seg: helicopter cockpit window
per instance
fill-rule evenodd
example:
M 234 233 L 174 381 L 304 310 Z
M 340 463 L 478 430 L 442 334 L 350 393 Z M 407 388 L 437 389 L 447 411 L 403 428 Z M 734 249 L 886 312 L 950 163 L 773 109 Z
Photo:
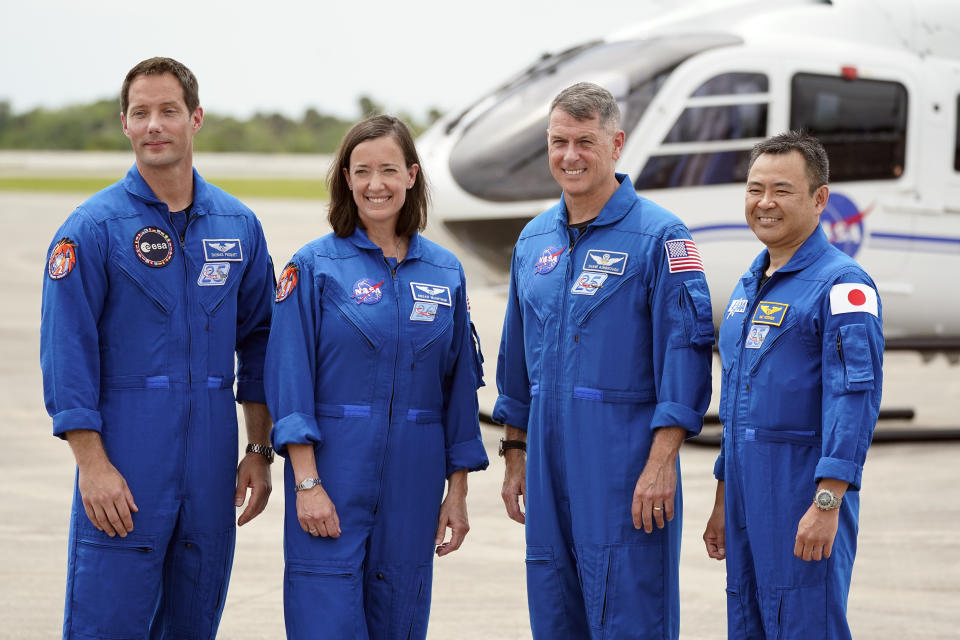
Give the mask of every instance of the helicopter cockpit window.
M 809 74 L 803 73 L 793 76 L 790 125 L 792 129 L 805 129 L 821 140 L 830 158 L 830 177 L 832 182 L 899 178 L 904 171 L 906 149 L 907 89 L 899 82 Z
M 450 171 L 457 183 L 470 194 L 492 201 L 509 201 L 551 199 L 560 196 L 560 189 L 550 174 L 547 157 L 548 108 L 553 98 L 564 88 L 579 81 L 591 81 L 607 88 L 618 100 L 622 117 L 621 128 L 630 136 L 646 109 L 674 68 L 688 58 L 707 49 L 739 43 L 738 39 L 729 36 L 704 35 L 593 43 L 543 58 L 462 115 L 451 131 L 451 135 L 461 135 L 450 153 Z
M 746 176 L 750 146 L 766 135 L 768 117 L 769 83 L 766 74 L 751 72 L 732 72 L 718 75 L 706 80 L 692 93 L 680 115 L 663 140 L 659 149 L 651 155 L 635 182 L 637 189 L 652 189 L 742 182 Z

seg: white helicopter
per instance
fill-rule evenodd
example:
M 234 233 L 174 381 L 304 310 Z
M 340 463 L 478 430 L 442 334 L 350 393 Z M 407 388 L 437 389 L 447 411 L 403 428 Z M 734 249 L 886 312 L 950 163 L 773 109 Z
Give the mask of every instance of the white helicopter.
M 832 242 L 860 262 L 873 277 L 882 297 L 887 348 L 947 352 L 954 362 L 960 350 L 960 4 L 952 0 L 713 0 L 665 14 L 625 32 L 542 57 L 523 71 L 461 111 L 452 112 L 420 137 L 418 145 L 432 181 L 436 210 L 450 233 L 488 264 L 506 274 L 516 236 L 529 219 L 555 202 L 560 193 L 547 168 L 546 131 L 549 102 L 563 88 L 579 81 L 596 81 L 619 99 L 627 139 L 617 170 L 630 175 L 638 191 L 683 218 L 703 254 L 717 325 L 734 284 L 761 247 L 742 216 L 748 153 L 756 141 L 788 129 L 805 128 L 823 141 L 831 160 L 831 197 L 821 222 Z

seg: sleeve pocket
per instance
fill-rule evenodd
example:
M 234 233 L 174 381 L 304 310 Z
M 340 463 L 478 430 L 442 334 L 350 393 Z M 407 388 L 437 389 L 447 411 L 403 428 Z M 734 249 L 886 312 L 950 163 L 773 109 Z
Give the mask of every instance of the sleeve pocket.
M 840 327 L 838 348 L 840 352 L 844 370 L 844 387 L 847 392 L 865 391 L 874 389 L 874 372 L 872 357 L 866 331 L 866 327 L 862 324 L 854 324 Z
M 684 328 L 690 344 L 701 346 L 713 345 L 714 341 L 714 330 L 709 293 L 705 281 L 701 279 L 690 279 L 683 282 L 684 314 Z

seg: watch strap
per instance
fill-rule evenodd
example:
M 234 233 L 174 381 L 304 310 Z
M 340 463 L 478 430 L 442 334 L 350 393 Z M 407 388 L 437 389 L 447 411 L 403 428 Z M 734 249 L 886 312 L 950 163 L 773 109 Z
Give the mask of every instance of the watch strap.
M 526 452 L 526 442 L 521 440 L 509 440 L 501 438 L 500 443 L 499 454 L 502 458 L 507 450 L 516 449 Z
M 270 465 L 274 460 L 274 451 L 272 447 L 268 445 L 250 443 L 246 446 L 245 453 L 255 453 L 264 456 Z

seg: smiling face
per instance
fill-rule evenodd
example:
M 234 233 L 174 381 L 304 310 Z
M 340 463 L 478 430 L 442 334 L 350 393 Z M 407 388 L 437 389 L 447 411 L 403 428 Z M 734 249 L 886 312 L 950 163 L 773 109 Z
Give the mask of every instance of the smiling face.
M 566 197 L 589 199 L 595 197 L 602 197 L 604 202 L 618 185 L 615 176 L 615 166 L 622 150 L 624 139 L 624 131 L 612 131 L 601 125 L 597 117 L 585 120 L 579 120 L 557 107 L 550 115 L 548 137 L 549 166 L 554 179 L 561 186 Z
M 390 226 L 392 231 L 396 224 L 396 219 L 406 200 L 406 193 L 415 183 L 419 167 L 415 164 L 407 166 L 400 146 L 391 135 L 366 140 L 356 145 L 350 156 L 349 169 L 343 171 L 357 207 L 360 219 L 366 228 Z
M 771 263 L 781 267 L 814 231 L 819 223 L 819 217 L 826 205 L 829 195 L 828 187 L 824 184 L 811 193 L 804 157 L 798 150 L 782 154 L 763 153 L 756 160 L 748 173 L 745 203 L 745 215 L 748 225 L 757 237 L 770 251 Z
M 203 111 L 199 105 L 193 112 L 189 111 L 184 101 L 182 85 L 172 73 L 149 75 L 140 75 L 133 80 L 129 89 L 129 105 L 126 113 L 121 114 L 123 132 L 130 139 L 139 167 L 157 169 L 192 164 L 192 145 L 193 137 L 202 125 Z

